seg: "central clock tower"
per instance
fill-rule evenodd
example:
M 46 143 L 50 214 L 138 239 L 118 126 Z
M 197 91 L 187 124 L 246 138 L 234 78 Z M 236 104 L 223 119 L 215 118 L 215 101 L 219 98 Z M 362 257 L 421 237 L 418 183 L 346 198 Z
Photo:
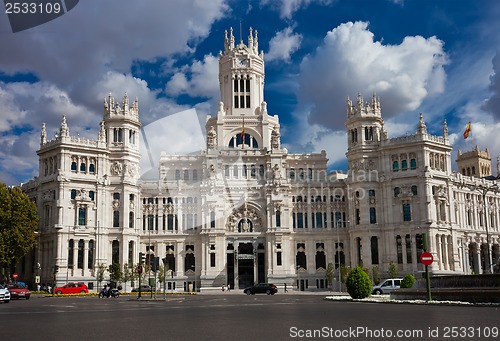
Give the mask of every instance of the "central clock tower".
M 232 27 L 229 32 L 225 31 L 224 42 L 224 51 L 219 51 L 219 72 L 220 100 L 217 115 L 208 119 L 206 126 L 207 136 L 207 149 L 224 149 L 228 148 L 245 149 L 271 149 L 271 136 L 279 136 L 279 121 L 277 115 L 271 117 L 267 112 L 267 105 L 264 99 L 264 55 L 262 51 L 258 52 L 258 33 L 249 28 L 248 45 L 241 41 L 236 45 Z M 274 149 L 280 149 L 276 147 L 280 143 L 274 143 Z
M 264 67 L 263 52 L 258 52 L 258 35 L 257 31 L 253 32 L 251 27 L 247 46 L 241 41 L 236 46 L 235 44 L 232 27 L 229 33 L 225 32 L 224 51 L 219 53 L 219 79 L 221 95 L 221 100 L 224 104 L 224 109 L 227 115 L 253 115 L 257 114 L 256 110 L 260 108 L 264 99 L 263 95 L 264 77 Z

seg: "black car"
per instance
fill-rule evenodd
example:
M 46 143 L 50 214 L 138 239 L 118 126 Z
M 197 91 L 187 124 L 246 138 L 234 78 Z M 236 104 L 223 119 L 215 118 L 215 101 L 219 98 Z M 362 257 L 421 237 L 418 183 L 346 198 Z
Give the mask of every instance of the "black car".
M 251 287 L 245 288 L 243 292 L 248 295 L 252 294 L 253 295 L 257 293 L 264 293 L 268 295 L 273 295 L 278 292 L 278 291 L 277 287 L 273 284 L 267 283 L 260 283 Z
M 150 286 L 146 285 L 142 285 L 140 286 L 141 292 L 150 292 L 152 291 Z M 132 292 L 139 292 L 139 288 L 135 288 L 130 291 Z

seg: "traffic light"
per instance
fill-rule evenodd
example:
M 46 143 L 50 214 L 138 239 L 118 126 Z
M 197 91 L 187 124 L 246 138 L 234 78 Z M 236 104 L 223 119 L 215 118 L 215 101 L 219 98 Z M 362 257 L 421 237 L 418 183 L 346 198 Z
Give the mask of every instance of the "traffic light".
M 423 234 L 416 234 L 416 248 L 420 250 L 423 250 L 424 247 L 423 242 Z
M 139 264 L 144 264 L 145 262 L 145 254 L 141 252 L 139 254 Z
M 59 271 L 59 265 L 55 265 L 54 268 L 54 273 L 58 273 Z
M 150 260 L 150 266 L 152 271 L 155 272 L 159 270 L 159 257 L 151 257 Z

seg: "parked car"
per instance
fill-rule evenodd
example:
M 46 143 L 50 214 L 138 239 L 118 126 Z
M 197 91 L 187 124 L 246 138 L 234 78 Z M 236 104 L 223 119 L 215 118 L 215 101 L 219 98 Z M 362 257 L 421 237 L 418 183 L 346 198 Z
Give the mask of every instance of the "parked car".
M 399 290 L 402 279 L 387 279 L 379 285 L 373 286 L 372 290 L 372 294 L 378 295 L 383 294 L 388 294 L 392 291 L 398 288 Z
M 273 284 L 267 283 L 260 283 L 251 287 L 245 288 L 243 292 L 248 295 L 252 294 L 253 295 L 257 293 L 265 293 L 268 295 L 273 295 L 278 292 L 278 291 L 277 287 Z
M 11 295 L 11 299 L 15 299 L 24 298 L 27 300 L 30 298 L 31 292 L 25 287 L 17 283 L 7 284 L 7 289 L 8 289 Z
M 0 285 L 0 301 L 2 302 L 9 303 L 11 298 L 11 295 L 8 289 L 2 285 Z
M 72 282 L 60 287 L 58 287 L 54 288 L 54 293 L 57 294 L 69 294 L 84 293 L 88 293 L 88 289 L 86 285 L 82 282 Z
M 150 286 L 148 285 L 141 285 L 140 288 L 141 288 L 141 292 L 151 292 L 152 290 Z M 139 287 L 138 288 L 134 288 L 130 291 L 133 292 L 139 292 Z

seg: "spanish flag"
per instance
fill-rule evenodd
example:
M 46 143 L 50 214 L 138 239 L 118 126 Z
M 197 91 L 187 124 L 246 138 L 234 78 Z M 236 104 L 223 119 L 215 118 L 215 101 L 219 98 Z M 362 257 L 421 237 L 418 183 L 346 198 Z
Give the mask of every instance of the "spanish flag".
M 471 126 L 470 121 L 469 121 L 466 127 L 465 131 L 463 135 L 464 139 L 467 139 L 468 138 L 471 131 Z

